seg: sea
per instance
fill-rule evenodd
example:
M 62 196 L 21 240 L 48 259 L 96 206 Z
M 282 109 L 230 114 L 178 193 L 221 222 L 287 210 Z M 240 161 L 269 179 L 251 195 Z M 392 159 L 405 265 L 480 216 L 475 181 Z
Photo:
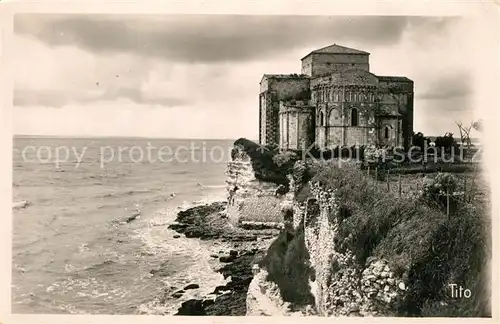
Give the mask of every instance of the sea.
M 12 313 L 27 314 L 174 314 L 182 301 L 212 291 L 214 287 L 226 283 L 221 275 L 213 271 L 209 255 L 219 248 L 208 241 L 175 236 L 175 232 L 167 228 L 174 221 L 178 211 L 197 204 L 225 199 L 225 173 L 233 140 L 199 140 L 120 138 L 75 138 L 15 137 L 13 147 L 13 202 L 28 201 L 26 208 L 13 208 L 12 275 Z M 171 292 L 191 283 L 200 284 L 200 289 L 191 290 L 179 299 L 169 297 Z M 125 220 L 139 210 L 141 216 L 130 222 Z M 151 274 L 154 269 L 162 269 L 161 275 Z M 158 302 L 159 296 L 167 295 L 166 301 Z

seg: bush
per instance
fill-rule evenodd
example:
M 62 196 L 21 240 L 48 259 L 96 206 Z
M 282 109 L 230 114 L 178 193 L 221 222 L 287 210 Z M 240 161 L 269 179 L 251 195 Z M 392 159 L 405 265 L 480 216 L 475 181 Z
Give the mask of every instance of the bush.
M 296 153 L 294 152 L 288 151 L 284 151 L 286 152 L 279 153 L 273 156 L 273 161 L 276 166 L 281 167 L 288 164 L 292 161 L 297 161 L 298 157 Z
M 231 153 L 232 160 L 235 160 L 238 149 L 242 149 L 251 159 L 252 166 L 255 172 L 255 177 L 260 180 L 288 186 L 288 182 L 287 175 L 291 173 L 293 165 L 298 158 L 295 154 L 280 154 L 278 150 L 277 146 L 262 146 L 249 140 L 241 138 L 234 142 L 234 147 Z
M 276 240 L 272 243 L 260 264 L 260 266 L 265 268 L 268 272 L 267 280 L 274 282 L 278 285 L 282 297 L 285 302 L 290 302 L 297 306 L 311 305 L 314 304 L 314 296 L 310 293 L 309 280 L 313 274 L 313 272 L 309 265 L 309 255 L 305 245 L 304 236 L 303 225 L 298 227 L 296 232 L 289 227 L 282 230 Z

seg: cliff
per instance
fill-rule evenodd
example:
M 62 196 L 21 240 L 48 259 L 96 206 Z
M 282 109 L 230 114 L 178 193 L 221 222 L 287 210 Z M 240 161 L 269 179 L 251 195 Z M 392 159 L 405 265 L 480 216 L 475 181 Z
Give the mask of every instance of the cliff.
M 244 228 L 264 228 L 268 227 L 277 228 L 281 228 L 283 221 L 281 215 L 281 204 L 283 200 L 283 195 L 286 189 L 288 179 L 284 176 L 283 169 L 276 166 L 273 159 L 278 153 L 266 148 L 260 151 L 257 144 L 241 139 L 236 141 L 232 153 L 232 159 L 228 164 L 226 173 L 227 177 L 226 181 L 228 196 L 227 216 L 232 223 Z
M 290 191 L 281 198 L 281 216 L 285 225 L 278 238 L 271 245 L 258 267 L 247 296 L 247 315 L 259 314 L 341 316 L 490 316 L 489 297 L 485 292 L 486 260 L 490 258 L 484 213 L 486 208 L 453 198 L 449 219 L 443 209 L 442 197 L 433 193 L 434 188 L 442 188 L 451 182 L 449 177 L 438 177 L 419 193 L 397 198 L 393 193 L 381 191 L 379 186 L 354 167 L 339 168 L 332 165 L 297 162 L 289 177 Z M 468 287 L 478 293 L 469 299 L 450 299 L 449 283 Z

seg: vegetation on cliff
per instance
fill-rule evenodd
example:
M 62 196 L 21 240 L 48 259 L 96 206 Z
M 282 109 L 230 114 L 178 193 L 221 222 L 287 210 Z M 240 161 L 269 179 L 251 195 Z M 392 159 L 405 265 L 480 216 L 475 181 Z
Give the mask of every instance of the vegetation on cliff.
M 298 178 L 296 200 L 305 202 L 311 197 L 309 183 L 319 184 L 323 191 L 335 191 L 337 206 L 337 221 L 340 219 L 335 245 L 340 251 L 352 251 L 359 268 L 363 269 L 371 258 L 387 260 L 406 281 L 408 285 L 406 296 L 398 305 L 398 316 L 490 316 L 489 293 L 487 287 L 488 273 L 487 262 L 491 257 L 491 245 L 488 234 L 490 228 L 486 202 L 482 200 L 471 201 L 456 191 L 447 204 L 444 192 L 455 192 L 457 180 L 452 176 L 442 174 L 432 179 L 420 192 L 400 197 L 380 189 L 375 181 L 357 168 L 340 168 L 335 165 L 322 164 L 314 167 L 301 166 L 300 174 L 308 174 L 305 181 Z M 303 235 L 284 231 L 268 252 L 264 265 L 269 273 L 269 279 L 277 283 L 280 287 L 284 300 L 294 302 L 295 296 L 303 296 L 298 299 L 299 304 L 311 302 L 307 296 L 309 289 L 307 284 L 312 275 L 308 267 L 308 255 L 303 243 Z M 456 284 L 472 291 L 471 298 L 452 298 L 449 284 Z M 294 256 L 293 266 L 302 270 L 291 272 L 286 255 Z
M 274 282 L 278 285 L 282 297 L 285 302 L 289 302 L 298 307 L 314 304 L 314 298 L 310 291 L 309 282 L 309 278 L 314 276 L 313 270 L 308 263 L 309 255 L 304 242 L 304 227 L 300 226 L 295 230 L 288 226 L 286 226 L 269 248 L 264 258 L 259 265 L 268 271 L 267 280 Z
M 275 146 L 262 146 L 247 139 L 241 138 L 234 142 L 234 147 L 231 153 L 232 160 L 235 160 L 238 149 L 242 149 L 250 158 L 255 174 L 256 179 L 263 181 L 275 183 L 279 185 L 288 185 L 287 175 L 291 172 L 294 164 L 300 157 L 296 155 L 288 153 L 284 154 L 280 154 L 278 148 Z

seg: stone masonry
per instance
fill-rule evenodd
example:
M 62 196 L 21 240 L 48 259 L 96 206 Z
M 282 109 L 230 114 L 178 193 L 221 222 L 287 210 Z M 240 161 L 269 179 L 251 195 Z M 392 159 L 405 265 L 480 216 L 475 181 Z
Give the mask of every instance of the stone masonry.
M 414 88 L 413 81 L 406 77 L 396 76 L 377 76 L 369 71 L 369 53 L 334 44 L 311 52 L 302 59 L 302 74 L 274 75 L 265 74 L 260 82 L 259 109 L 259 140 L 261 145 L 279 145 L 284 149 L 300 149 L 301 143 L 316 144 L 319 148 L 326 149 L 338 146 L 347 146 L 370 145 L 408 148 L 411 144 L 411 138 L 413 131 L 413 112 Z

